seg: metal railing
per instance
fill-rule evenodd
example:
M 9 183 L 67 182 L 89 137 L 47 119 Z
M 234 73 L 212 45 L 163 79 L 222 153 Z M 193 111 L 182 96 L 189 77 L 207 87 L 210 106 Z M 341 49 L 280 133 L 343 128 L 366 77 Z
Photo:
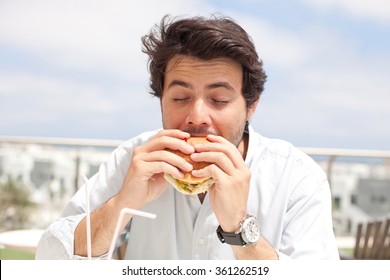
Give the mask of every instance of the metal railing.
M 93 139 L 67 138 L 45 137 L 33 137 L 11 136 L 0 136 L 0 143 L 5 143 L 28 144 L 50 145 L 55 146 L 63 146 L 86 147 L 93 147 L 114 148 L 120 145 L 124 141 L 120 140 L 115 140 Z
M 390 151 L 384 150 L 374 150 L 352 149 L 346 149 L 324 148 L 313 148 L 303 147 L 305 148 L 300 148 L 302 151 L 310 155 L 316 155 L 334 157 L 358 157 L 377 158 L 390 159 Z
M 386 160 L 384 161 L 390 160 L 390 151 L 384 150 L 374 150 L 352 149 L 346 149 L 324 148 L 310 148 L 306 147 L 304 148 L 300 148 L 302 151 L 310 156 L 316 157 L 317 156 L 323 157 L 327 157 L 327 165 L 326 169 L 328 180 L 331 187 L 332 185 L 332 181 L 333 175 L 332 177 L 333 168 L 334 164 L 338 158 L 360 158 L 379 159 Z
M 0 143 L 9 143 L 32 144 L 68 146 L 83 147 L 83 146 L 92 147 L 109 147 L 114 148 L 124 142 L 124 140 L 112 139 L 93 139 L 71 138 L 45 137 L 36 137 L 14 136 L 0 136 Z M 322 148 L 304 147 L 299 147 L 302 151 L 309 155 L 336 157 L 362 157 L 390 159 L 390 151 L 384 150 L 375 150 L 353 149 Z
M 115 148 L 125 141 L 123 140 L 88 139 L 72 138 L 40 137 L 7 136 L 0 136 L 0 143 L 28 144 L 32 144 L 54 146 L 63 146 L 77 148 L 89 147 L 104 148 Z M 347 157 L 354 158 L 373 158 L 385 160 L 390 160 L 390 151 L 384 150 L 375 150 L 353 149 L 322 148 L 305 147 L 300 147 L 298 148 L 308 155 L 314 157 L 323 157 L 327 158 L 326 170 L 330 185 L 332 180 L 333 163 L 339 158 L 343 158 Z

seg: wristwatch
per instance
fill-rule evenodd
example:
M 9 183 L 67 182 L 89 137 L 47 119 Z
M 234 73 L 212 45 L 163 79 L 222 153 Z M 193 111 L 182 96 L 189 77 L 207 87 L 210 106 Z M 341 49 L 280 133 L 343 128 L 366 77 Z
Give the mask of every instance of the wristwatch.
M 216 231 L 219 239 L 222 243 L 226 243 L 231 245 L 242 246 L 246 246 L 254 244 L 259 240 L 260 236 L 260 228 L 257 219 L 253 216 L 247 215 L 245 219 L 240 222 L 240 227 L 238 231 L 234 232 L 224 232 L 219 224 Z

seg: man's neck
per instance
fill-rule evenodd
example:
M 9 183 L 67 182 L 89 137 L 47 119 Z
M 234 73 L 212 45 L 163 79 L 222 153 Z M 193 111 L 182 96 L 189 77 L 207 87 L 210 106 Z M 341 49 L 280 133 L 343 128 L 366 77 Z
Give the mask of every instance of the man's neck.
M 249 133 L 244 133 L 242 139 L 242 140 L 238 146 L 239 147 L 237 147 L 244 160 L 246 159 L 247 151 L 248 151 L 249 139 Z
M 201 193 L 197 195 L 199 196 L 198 197 L 201 203 L 202 204 L 206 195 L 206 193 Z

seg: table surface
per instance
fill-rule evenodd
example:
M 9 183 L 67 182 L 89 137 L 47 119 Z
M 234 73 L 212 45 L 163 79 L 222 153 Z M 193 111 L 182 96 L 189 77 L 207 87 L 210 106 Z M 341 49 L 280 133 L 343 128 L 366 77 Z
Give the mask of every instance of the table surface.
M 0 245 L 7 248 L 11 248 L 19 250 L 24 252 L 31 253 L 35 254 L 36 248 L 41 237 L 44 231 L 40 229 L 26 229 L 24 230 L 18 230 L 8 231 L 0 233 Z
M 23 230 L 18 230 L 8 231 L 0 233 L 0 246 L 16 249 L 24 252 L 31 253 L 35 254 L 38 243 L 44 231 L 45 230 L 39 229 L 25 229 Z M 337 237 L 336 239 L 338 247 L 345 248 L 353 248 L 355 243 L 355 237 Z

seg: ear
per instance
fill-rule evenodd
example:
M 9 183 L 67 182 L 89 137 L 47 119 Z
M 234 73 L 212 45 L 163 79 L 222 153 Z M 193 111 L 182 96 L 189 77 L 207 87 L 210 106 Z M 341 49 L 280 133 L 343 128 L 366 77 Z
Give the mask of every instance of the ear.
M 256 102 L 252 103 L 250 107 L 247 110 L 247 120 L 249 121 L 251 120 L 256 109 L 259 101 L 261 99 L 259 98 Z

